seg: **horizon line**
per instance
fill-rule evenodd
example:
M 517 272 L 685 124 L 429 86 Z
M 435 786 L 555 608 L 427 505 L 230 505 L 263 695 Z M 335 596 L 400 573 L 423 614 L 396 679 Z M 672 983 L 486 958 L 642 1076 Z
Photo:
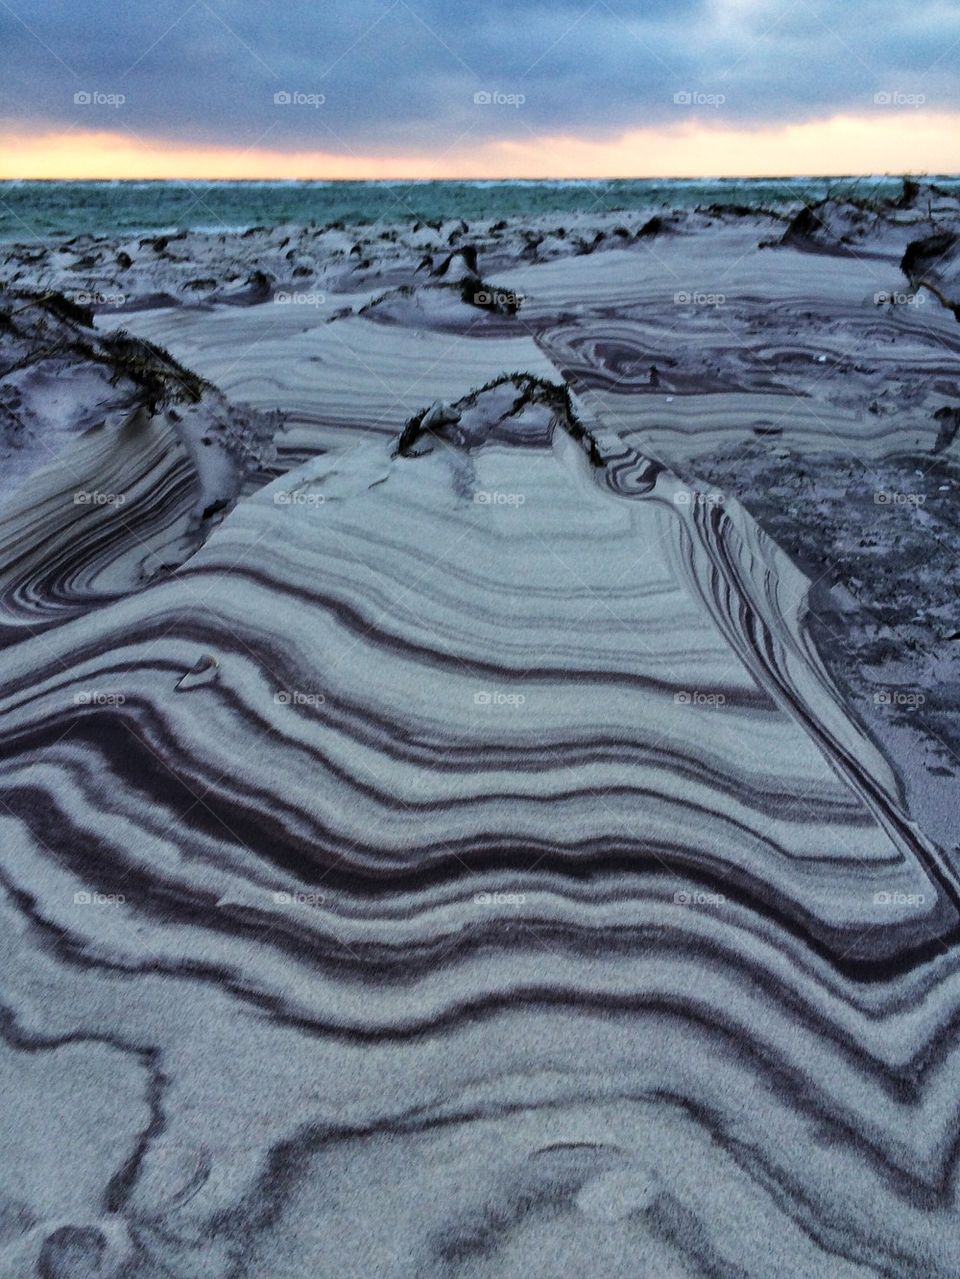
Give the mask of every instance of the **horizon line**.
M 373 183 L 384 185 L 405 183 L 444 184 L 456 183 L 471 184 L 511 183 L 528 182 L 532 184 L 561 183 L 646 182 L 732 182 L 856 180 L 945 179 L 960 180 L 960 171 L 898 170 L 882 172 L 802 173 L 734 174 L 694 176 L 668 173 L 644 176 L 625 174 L 524 177 L 520 176 L 482 177 L 421 177 L 408 175 L 387 178 L 379 177 L 273 177 L 261 175 L 218 177 L 184 175 L 161 177 L 120 177 L 103 175 L 82 177 L 33 176 L 26 178 L 0 176 L 0 183 L 22 184 L 55 182 L 63 184 L 208 182 L 220 184 L 243 183 L 275 183 L 289 185 L 317 182 L 343 185 Z

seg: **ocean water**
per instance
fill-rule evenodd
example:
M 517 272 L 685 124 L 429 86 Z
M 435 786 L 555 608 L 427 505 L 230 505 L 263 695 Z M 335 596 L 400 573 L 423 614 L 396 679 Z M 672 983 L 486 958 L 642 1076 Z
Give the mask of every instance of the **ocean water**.
M 780 208 L 836 192 L 855 191 L 863 195 L 893 196 L 900 188 L 902 179 L 889 177 L 833 178 L 808 177 L 775 179 L 689 179 L 510 181 L 274 181 L 102 181 L 96 182 L 0 181 L 0 241 L 60 240 L 84 233 L 158 232 L 185 227 L 215 231 L 245 229 L 254 225 L 401 222 L 418 219 L 509 217 L 547 213 L 622 211 L 626 214 L 717 203 Z M 960 176 L 933 176 L 931 180 L 952 190 L 960 190 Z

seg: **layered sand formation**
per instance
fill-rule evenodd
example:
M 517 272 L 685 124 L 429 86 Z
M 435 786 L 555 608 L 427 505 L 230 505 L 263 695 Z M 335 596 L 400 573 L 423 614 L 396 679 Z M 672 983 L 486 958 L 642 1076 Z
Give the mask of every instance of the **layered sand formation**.
M 911 784 L 887 726 L 878 731 L 841 681 L 860 669 L 862 606 L 852 585 L 832 644 L 819 631 L 838 585 L 798 566 L 763 526 L 811 547 L 817 521 L 790 515 L 786 475 L 837 476 L 838 459 L 854 457 L 859 496 L 923 466 L 939 480 L 924 502 L 883 502 L 889 555 L 926 544 L 929 592 L 954 534 L 958 331 L 952 312 L 899 270 L 909 243 L 949 229 L 957 214 L 910 190 L 851 245 L 771 217 L 707 211 L 641 227 L 534 228 L 260 232 L 224 246 L 246 276 L 319 238 L 309 300 L 289 299 L 286 274 L 232 306 L 225 294 L 188 306 L 155 245 L 96 247 L 140 273 L 119 346 L 114 312 L 100 305 L 96 329 L 17 266 L 17 299 L 1 293 L 9 407 L 25 425 L 18 485 L 3 504 L 5 682 L 2 701 L 3 1071 L 19 1108 L 0 1129 L 4 1166 L 27 1171 L 3 1185 L 3 1272 L 18 1276 L 568 1275 L 931 1276 L 960 1275 L 956 1179 L 958 889 L 954 848 L 941 829 L 955 774 Z M 210 272 L 220 250 L 190 234 L 165 249 Z M 938 680 L 950 680 L 949 601 L 942 601 Z M 819 521 L 836 538 L 845 496 L 836 484 Z M 58 433 L 43 428 L 52 382 L 65 388 Z M 930 719 L 905 738 L 914 755 L 941 727 Z M 818 210 L 817 224 L 850 226 L 851 210 Z M 113 287 L 96 260 L 83 270 L 87 287 Z M 73 503 L 79 485 L 112 496 L 113 502 Z M 900 644 L 901 681 L 922 669 Z

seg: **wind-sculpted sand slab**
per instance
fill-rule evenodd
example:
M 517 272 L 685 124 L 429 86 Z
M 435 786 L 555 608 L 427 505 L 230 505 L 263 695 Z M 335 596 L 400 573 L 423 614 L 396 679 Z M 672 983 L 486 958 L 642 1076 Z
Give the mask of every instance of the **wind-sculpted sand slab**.
M 397 425 L 432 397 L 455 398 L 467 387 L 481 385 L 506 371 L 522 369 L 545 376 L 556 376 L 555 366 L 538 350 L 531 335 L 518 325 L 511 336 L 467 341 L 484 317 L 463 305 L 463 331 L 451 334 L 382 326 L 355 315 L 332 321 L 321 309 L 290 304 L 269 304 L 240 312 L 194 313 L 185 319 L 182 311 L 143 312 L 124 319 L 131 332 L 163 345 L 241 403 L 260 408 L 282 408 L 287 416 L 286 431 L 276 439 L 281 460 L 289 465 L 332 447 L 338 448 L 375 433 L 392 439 Z
M 819 304 L 801 320 L 795 304 L 779 307 L 768 300 L 739 303 L 719 294 L 720 301 L 697 302 L 688 294 L 666 313 L 673 326 L 665 326 L 663 306 L 643 307 L 611 317 L 586 315 L 538 334 L 543 349 L 579 390 L 603 424 L 674 463 L 691 462 L 722 450 L 762 445 L 771 450 L 784 445 L 805 454 L 836 452 L 869 462 L 892 453 L 932 450 L 943 435 L 942 416 L 956 394 L 960 329 L 943 309 L 907 303 L 892 307 L 869 298 L 849 307 Z
M 518 321 L 536 337 L 548 356 L 589 400 L 600 421 L 619 434 L 636 432 L 636 445 L 676 463 L 760 439 L 806 451 L 853 451 L 864 460 L 896 451 L 932 448 L 942 428 L 935 414 L 956 397 L 960 333 L 952 314 L 930 292 L 913 292 L 894 263 L 861 255 L 837 258 L 759 247 L 755 236 L 727 231 L 700 236 L 675 235 L 632 249 L 519 268 L 509 274 L 509 286 L 525 299 Z
M 307 462 L 240 503 L 178 574 L 9 648 L 3 706 L 3 971 L 8 986 L 5 1067 L 29 1103 L 5 1136 L 38 1170 L 7 1210 L 6 1273 L 27 1274 L 44 1249 L 101 1258 L 101 1273 L 149 1275 L 558 1275 L 589 1265 L 608 1274 L 956 1275 L 960 1270 L 954 1179 L 957 1085 L 955 969 L 956 884 L 939 855 L 905 819 L 890 768 L 847 718 L 801 626 L 806 582 L 734 503 L 718 504 L 609 436 L 573 441 L 559 424 L 554 391 L 507 382 L 462 402 L 459 421 L 394 446 L 380 441 Z M 76 1141 L 87 1150 L 81 1178 L 61 1150 Z

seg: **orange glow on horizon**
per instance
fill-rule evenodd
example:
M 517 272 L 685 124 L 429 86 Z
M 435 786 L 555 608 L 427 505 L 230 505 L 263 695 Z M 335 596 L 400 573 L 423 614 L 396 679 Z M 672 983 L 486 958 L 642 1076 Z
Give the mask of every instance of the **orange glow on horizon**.
M 29 135 L 0 128 L 0 179 L 387 179 L 606 178 L 837 175 L 884 173 L 955 173 L 960 171 L 960 114 L 922 114 L 904 108 L 881 110 L 869 116 L 842 116 L 806 123 L 749 128 L 692 122 L 627 132 L 615 141 L 601 142 L 561 135 L 486 143 L 471 150 L 384 156 L 342 155 L 316 150 L 289 152 L 260 148 L 190 145 L 164 140 L 139 141 L 125 131 L 78 131 Z

